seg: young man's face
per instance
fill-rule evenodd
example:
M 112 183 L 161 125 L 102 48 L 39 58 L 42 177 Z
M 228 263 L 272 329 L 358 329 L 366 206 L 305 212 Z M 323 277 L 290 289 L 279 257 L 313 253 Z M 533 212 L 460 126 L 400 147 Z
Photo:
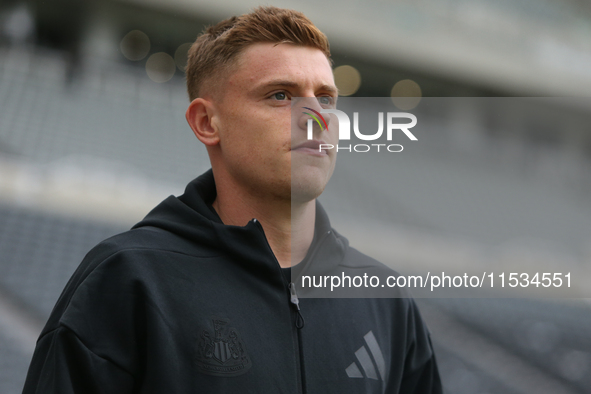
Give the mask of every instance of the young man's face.
M 292 136 L 291 97 L 336 97 L 337 93 L 331 67 L 325 55 L 318 49 L 288 44 L 257 43 L 250 46 L 243 51 L 225 83 L 217 85 L 222 89 L 215 104 L 216 116 L 212 121 L 219 131 L 221 156 L 220 163 L 235 181 L 255 195 L 287 199 L 303 202 L 316 198 L 324 189 L 334 169 L 336 154 L 331 150 L 319 154 L 317 149 L 312 149 L 301 146 L 307 139 L 305 118 L 294 122 Z M 336 145 L 337 133 L 334 129 L 322 130 L 315 128 L 314 140 Z M 314 104 L 317 111 L 321 109 L 317 100 L 307 100 L 307 106 Z

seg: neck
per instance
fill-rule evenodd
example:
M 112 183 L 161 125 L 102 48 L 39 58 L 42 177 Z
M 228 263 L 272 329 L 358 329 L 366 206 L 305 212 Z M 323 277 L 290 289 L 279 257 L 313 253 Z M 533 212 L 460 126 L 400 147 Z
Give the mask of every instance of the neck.
M 233 189 L 220 184 L 216 180 L 217 196 L 212 205 L 220 217 L 223 223 L 227 225 L 245 226 L 249 221 L 255 218 L 261 223 L 270 246 L 281 267 L 287 268 L 297 264 L 303 260 L 311 244 L 314 235 L 315 213 L 315 199 L 304 203 L 292 204 L 290 200 L 279 199 L 271 196 L 266 199 Z

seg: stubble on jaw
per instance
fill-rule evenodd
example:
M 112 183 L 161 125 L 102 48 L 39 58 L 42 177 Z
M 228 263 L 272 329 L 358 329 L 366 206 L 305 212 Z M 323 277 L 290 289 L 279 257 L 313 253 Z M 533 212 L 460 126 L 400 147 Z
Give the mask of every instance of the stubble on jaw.
M 295 164 L 292 158 L 291 191 L 291 196 L 292 204 L 301 204 L 309 202 L 316 199 L 323 193 L 334 170 L 334 165 L 332 165 L 326 170 L 316 167 L 317 168 L 307 168 L 302 164 L 297 164 L 297 158 Z

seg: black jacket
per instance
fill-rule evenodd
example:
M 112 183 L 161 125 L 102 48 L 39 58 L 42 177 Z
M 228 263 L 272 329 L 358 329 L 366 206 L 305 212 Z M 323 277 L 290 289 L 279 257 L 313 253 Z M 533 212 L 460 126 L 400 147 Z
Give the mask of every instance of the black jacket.
M 102 242 L 89 253 L 68 283 L 39 338 L 24 388 L 24 394 L 163 393 L 404 393 L 441 393 L 441 386 L 429 335 L 411 298 L 358 299 L 299 298 L 300 312 L 291 301 L 289 271 L 281 269 L 268 244 L 260 223 L 255 218 L 244 227 L 224 225 L 210 205 L 216 194 L 213 174 L 209 171 L 188 185 L 184 195 L 166 199 L 131 230 Z M 314 243 L 301 267 L 309 266 L 311 261 L 322 259 L 320 266 L 361 266 L 382 270 L 383 266 L 349 247 L 346 239 L 331 230 L 326 214 L 318 204 Z

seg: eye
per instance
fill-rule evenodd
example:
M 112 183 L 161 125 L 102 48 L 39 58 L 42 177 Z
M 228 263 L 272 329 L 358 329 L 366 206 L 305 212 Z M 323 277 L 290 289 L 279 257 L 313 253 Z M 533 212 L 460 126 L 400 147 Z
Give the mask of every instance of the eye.
M 286 93 L 284 92 L 276 92 L 270 97 L 272 98 L 279 101 L 283 101 L 288 99 L 288 97 Z
M 330 106 L 334 105 L 334 98 L 330 96 L 322 96 L 317 98 L 320 105 L 325 106 Z

